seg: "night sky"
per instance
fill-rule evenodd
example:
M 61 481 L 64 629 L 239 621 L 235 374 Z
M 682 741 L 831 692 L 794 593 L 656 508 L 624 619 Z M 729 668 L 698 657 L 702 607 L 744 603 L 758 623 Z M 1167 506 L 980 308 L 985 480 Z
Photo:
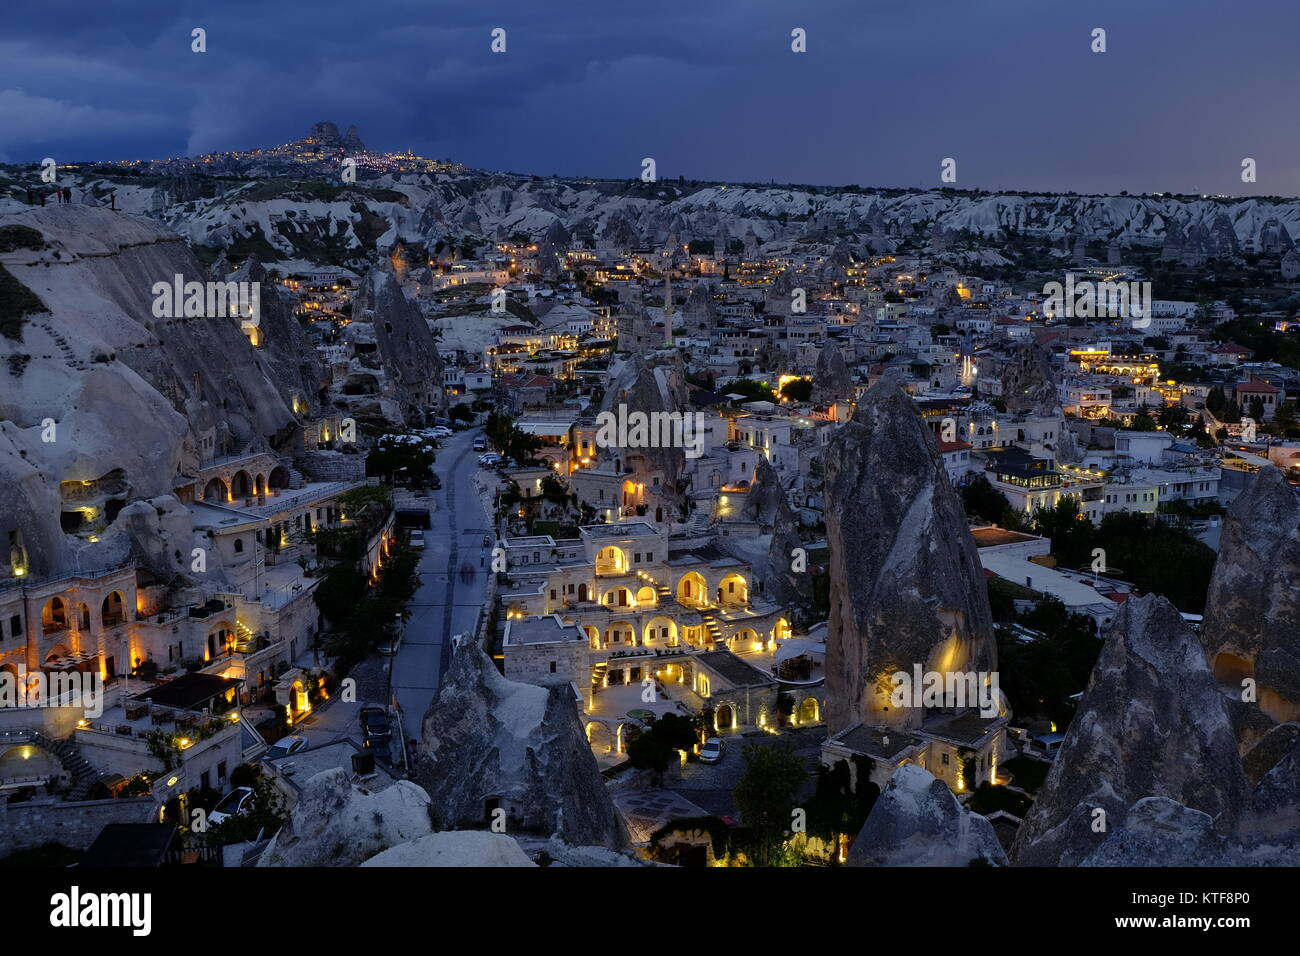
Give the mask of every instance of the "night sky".
M 48 3 L 8 0 L 0 30 L 0 161 L 154 158 L 274 144 L 300 138 L 314 120 L 356 125 L 371 149 L 403 149 L 490 169 L 565 175 L 636 177 L 643 157 L 655 157 L 659 176 L 788 183 L 938 186 L 941 159 L 956 158 L 958 188 L 1300 195 L 1300 153 L 1297 149 L 1300 7 L 1296 0 L 821 0 L 741 0 L 448 2 L 435 0 L 153 2 L 144 0 Z M 1242 157 L 1258 160 L 1258 183 L 1240 182 Z M 806 29 L 808 53 L 791 53 L 791 29 Z M 492 28 L 507 30 L 507 53 L 489 51 Z M 194 27 L 207 29 L 207 54 L 190 52 Z M 1107 29 L 1107 53 L 1089 51 L 1094 27 Z

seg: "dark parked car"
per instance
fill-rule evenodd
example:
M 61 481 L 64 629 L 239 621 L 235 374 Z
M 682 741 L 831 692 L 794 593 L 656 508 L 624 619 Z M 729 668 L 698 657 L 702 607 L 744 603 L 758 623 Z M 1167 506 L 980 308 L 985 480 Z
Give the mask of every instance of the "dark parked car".
M 364 737 L 368 741 L 376 739 L 382 739 L 387 740 L 391 735 L 392 728 L 390 718 L 383 707 L 373 703 L 362 708 L 360 712 L 360 722 Z

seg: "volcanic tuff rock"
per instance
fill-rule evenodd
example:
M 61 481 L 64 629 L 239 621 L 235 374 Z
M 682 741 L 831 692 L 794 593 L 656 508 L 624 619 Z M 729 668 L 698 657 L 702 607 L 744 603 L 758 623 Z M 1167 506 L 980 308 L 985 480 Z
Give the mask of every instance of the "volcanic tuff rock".
M 811 572 L 807 570 L 797 571 L 793 569 L 795 549 L 803 547 L 795 517 L 790 507 L 786 493 L 775 470 L 765 459 L 760 458 L 751 484 L 741 509 L 742 517 L 756 523 L 766 535 L 770 535 L 767 552 L 756 560 L 750 558 L 754 577 L 764 583 L 763 594 L 769 599 L 790 609 L 797 621 L 802 622 L 811 612 L 814 601 Z M 729 543 L 736 543 L 730 535 L 717 538 L 717 543 L 725 547 Z
M 425 407 L 441 407 L 444 401 L 441 385 L 443 364 L 433 335 L 419 308 L 408 299 L 387 259 L 370 271 L 361 283 L 353 301 L 353 323 L 369 323 L 373 330 L 373 337 L 384 372 L 382 387 L 385 395 L 394 405 L 393 409 L 407 422 L 417 422 Z
M 1013 415 L 1031 415 L 1047 417 L 1061 414 L 1061 406 L 1048 352 L 1036 343 L 1015 347 L 1002 373 L 1002 396 L 1008 412 Z
M 929 431 L 911 399 L 887 376 L 864 394 L 852 419 L 837 429 L 825 452 L 827 536 L 831 555 L 831 604 L 827 656 L 828 732 L 834 734 L 859 722 L 918 726 L 923 716 L 921 708 L 889 708 L 893 673 L 921 664 L 926 671 L 993 671 L 996 667 L 996 648 L 983 571 L 961 507 Z
M 643 413 L 650 415 L 675 412 L 680 407 L 678 401 L 686 391 L 679 355 L 675 363 L 652 368 L 640 353 L 634 353 L 616 368 L 611 368 L 610 379 L 600 410 L 618 416 L 623 405 L 628 413 Z M 624 467 L 631 466 L 634 474 L 650 486 L 652 474 L 658 473 L 661 479 L 657 491 L 666 498 L 675 499 L 678 479 L 684 467 L 685 453 L 681 445 L 666 447 L 622 447 L 606 444 L 599 449 L 601 460 L 619 460 Z
M 1246 801 L 1247 786 L 1223 698 L 1206 665 L 1201 646 L 1174 606 L 1160 596 L 1130 598 L 1115 618 L 1079 708 L 1045 782 L 1019 830 L 1011 854 L 1016 863 L 1032 865 L 1075 865 L 1090 855 L 1123 820 L 1134 803 L 1147 796 L 1165 797 L 1210 815 L 1221 834 L 1234 828 Z M 1094 832 L 1097 807 L 1105 811 L 1105 833 Z
M 1125 815 L 1121 825 L 1114 828 L 1099 846 L 1078 864 L 1087 867 L 1134 866 L 1156 867 L 1179 866 L 1237 866 L 1245 863 L 1239 846 L 1215 832 L 1213 818 L 1206 813 L 1188 808 L 1168 797 L 1146 797 L 1135 802 Z
M 0 262 L 50 310 L 26 319 L 19 339 L 0 338 L 0 360 L 29 356 L 21 375 L 0 371 L 0 375 L 0 531 L 21 530 L 34 578 L 71 567 L 78 543 L 60 530 L 60 482 L 97 480 L 118 471 L 131 499 L 171 494 L 174 475 L 197 468 L 205 446 L 218 455 L 285 441 L 295 428 L 290 394 L 314 401 L 313 378 L 301 372 L 297 340 L 279 333 L 268 336 L 262 348 L 253 348 L 235 318 L 154 317 L 154 283 L 207 280 L 207 274 L 180 237 L 152 222 L 98 207 L 76 204 L 36 208 L 0 217 L 0 225 L 25 225 L 42 233 L 44 247 L 0 253 Z M 81 544 L 80 566 L 103 567 L 117 562 L 107 535 L 99 544 Z M 268 319 L 276 329 L 277 298 L 267 289 Z M 57 424 L 55 441 L 41 440 L 46 418 Z
M 855 392 L 852 374 L 835 341 L 827 341 L 820 353 L 814 372 L 811 400 L 814 405 L 828 405 L 853 399 Z
M 849 866 L 966 866 L 974 864 L 1007 865 L 1007 858 L 988 819 L 964 808 L 945 784 L 916 764 L 906 764 L 895 772 L 872 808 L 850 851 L 847 862 Z
M 1221 536 L 1220 549 L 1207 595 L 1205 615 L 1200 635 L 1213 674 L 1240 700 L 1243 678 L 1254 677 L 1258 686 L 1258 708 L 1275 721 L 1300 720 L 1300 500 L 1278 469 L 1265 465 L 1229 508 Z M 1254 736 L 1241 735 L 1243 748 L 1254 742 Z
M 369 867 L 532 867 L 536 865 L 523 851 L 515 840 L 508 835 L 483 831 L 464 830 L 431 833 L 415 841 L 391 847 L 366 860 L 360 866 Z
M 371 792 L 351 782 L 350 774 L 341 767 L 320 772 L 306 781 L 298 802 L 259 860 L 258 866 L 354 866 L 393 846 L 419 839 L 432 831 L 428 795 L 411 781 L 399 781 L 379 792 Z
M 505 812 L 505 832 L 555 836 L 570 844 L 599 845 L 615 849 L 623 847 L 627 838 L 588 744 L 569 688 L 548 688 L 507 680 L 478 646 L 463 638 L 454 650 L 451 665 L 438 696 L 425 716 L 415 776 L 431 797 L 434 811 L 446 827 L 461 829 L 484 827 L 493 803 Z

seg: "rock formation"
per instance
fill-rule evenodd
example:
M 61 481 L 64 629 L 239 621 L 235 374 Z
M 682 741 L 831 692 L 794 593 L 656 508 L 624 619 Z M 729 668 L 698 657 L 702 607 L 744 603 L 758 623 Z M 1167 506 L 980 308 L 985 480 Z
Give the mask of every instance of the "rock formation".
M 832 735 L 859 722 L 917 727 L 923 716 L 921 708 L 890 708 L 891 676 L 919 664 L 928 672 L 993 671 L 996 666 L 996 648 L 983 571 L 961 507 L 929 431 L 912 401 L 888 376 L 865 392 L 852 419 L 837 430 L 826 451 L 827 536 L 831 555 L 831 605 L 827 657 L 828 730 Z
M 847 860 L 848 866 L 905 866 L 960 867 L 974 865 L 1007 866 L 1007 858 L 988 819 L 964 808 L 945 784 L 916 764 L 906 764 L 895 772 L 871 810 L 852 846 Z
M 1114 620 L 1082 701 L 1044 784 L 1018 832 L 1011 856 L 1020 865 L 1076 865 L 1094 852 L 1142 797 L 1164 797 L 1211 816 L 1217 833 L 1230 833 L 1246 803 L 1247 787 L 1231 723 L 1197 639 L 1168 600 L 1156 596 L 1129 599 Z
M 417 306 L 408 299 L 389 262 L 384 261 L 364 278 L 353 300 L 353 324 L 348 331 L 351 336 L 362 336 L 361 323 L 368 324 L 384 374 L 380 387 L 391 404 L 386 410 L 389 415 L 405 422 L 420 422 L 428 411 L 442 407 L 445 401 L 441 386 L 443 364 L 430 328 Z
M 838 344 L 832 340 L 828 340 L 821 350 L 814 372 L 811 402 L 815 405 L 828 406 L 838 402 L 850 401 L 856 396 L 852 374 L 840 351 Z
M 155 315 L 155 283 L 204 282 L 209 278 L 181 237 L 149 221 L 94 206 L 75 204 L 28 209 L 0 217 L 0 224 L 30 227 L 42 236 L 40 248 L 19 248 L 0 254 L 0 263 L 35 295 L 47 311 L 27 316 L 15 335 L 0 338 L 0 531 L 20 530 L 33 578 L 74 567 L 74 552 L 83 568 L 106 567 L 125 559 L 125 539 L 101 533 L 99 543 L 79 542 L 61 531 L 62 482 L 95 482 L 112 474 L 131 500 L 171 495 L 175 475 L 193 471 L 206 457 L 287 442 L 295 430 L 294 398 L 306 413 L 315 397 L 313 375 L 302 369 L 303 347 L 283 319 L 275 290 L 266 289 L 264 316 L 271 333 L 261 348 L 253 345 L 235 317 Z M 57 427 L 48 441 L 47 421 Z
M 764 534 L 769 536 L 768 547 L 763 555 L 750 559 L 755 580 L 763 581 L 763 593 L 766 598 L 790 609 L 796 623 L 805 624 L 812 611 L 813 601 L 812 574 L 808 571 L 794 571 L 793 566 L 795 549 L 804 547 L 797 530 L 797 522 L 777 473 L 766 460 L 760 458 L 741 510 L 741 517 L 757 524 Z M 743 538 L 733 540 L 730 535 L 717 538 L 717 544 L 739 543 Z
M 634 413 L 644 413 L 652 423 L 666 419 L 652 417 L 678 412 L 687 393 L 679 355 L 670 365 L 651 367 L 640 353 L 634 353 L 610 372 L 610 379 L 600 410 L 620 420 Z M 599 459 L 606 462 L 615 462 L 628 479 L 645 484 L 648 495 L 653 491 L 667 507 L 675 510 L 679 499 L 677 485 L 685 464 L 685 451 L 681 444 L 669 444 L 664 448 L 662 430 L 653 430 L 654 434 L 636 435 L 629 424 L 625 437 L 629 439 L 627 446 L 609 441 L 598 433 Z M 686 438 L 684 428 L 678 438 Z
M 1240 847 L 1215 831 L 1213 817 L 1201 811 L 1190 809 L 1169 798 L 1152 796 L 1138 800 L 1126 813 L 1120 826 L 1115 827 L 1098 847 L 1078 864 L 1087 867 L 1133 866 L 1156 867 L 1183 866 L 1238 866 L 1244 864 Z
M 1285 722 L 1300 719 L 1300 499 L 1277 468 L 1265 465 L 1231 505 L 1223 528 L 1219 553 L 1207 595 L 1205 615 L 1200 635 L 1211 670 L 1231 697 L 1243 750 L 1258 738 L 1259 730 L 1249 731 L 1248 716 L 1237 712 L 1257 709 L 1273 721 Z M 1257 685 L 1257 703 L 1243 701 L 1243 681 L 1252 677 Z
M 399 781 L 379 792 L 372 792 L 352 782 L 349 774 L 343 768 L 333 768 L 319 773 L 307 780 L 298 802 L 259 860 L 258 866 L 355 866 L 391 847 L 418 839 L 432 832 L 428 794 L 409 781 Z
M 627 839 L 585 736 L 569 687 L 548 688 L 507 680 L 482 650 L 466 639 L 457 645 L 441 690 L 424 719 L 416 776 L 432 798 L 433 809 L 444 826 L 456 829 L 484 828 L 497 808 L 504 812 L 505 832 L 557 837 L 567 843 L 622 848 Z
M 517 842 L 508 835 L 482 831 L 463 830 L 431 833 L 417 840 L 388 848 L 362 863 L 362 867 L 532 867 L 537 866 L 523 851 Z
M 1008 414 L 1047 417 L 1061 414 L 1061 406 L 1048 352 L 1038 344 L 1028 344 L 1014 348 L 1003 370 L 1002 379 L 1002 395 Z

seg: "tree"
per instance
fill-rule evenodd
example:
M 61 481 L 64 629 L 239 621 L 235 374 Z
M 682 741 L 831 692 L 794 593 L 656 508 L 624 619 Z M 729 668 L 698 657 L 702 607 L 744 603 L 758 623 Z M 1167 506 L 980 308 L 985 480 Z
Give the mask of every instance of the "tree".
M 1150 415 L 1148 411 L 1144 408 L 1134 419 L 1130 426 L 1131 430 L 1142 432 L 1152 432 L 1158 430 L 1157 423 L 1155 419 Z
M 512 459 L 521 465 L 527 462 L 541 446 L 541 439 L 533 435 L 526 434 L 516 426 L 514 418 L 507 414 L 495 412 L 489 415 L 485 423 L 485 434 L 496 449 L 507 458 Z
M 789 381 L 781 388 L 781 394 L 792 402 L 808 402 L 811 398 L 813 383 L 810 379 L 801 378 Z
M 366 476 L 378 477 L 389 483 L 415 482 L 420 484 L 426 480 L 436 457 L 434 446 L 428 439 L 418 435 L 410 434 L 390 433 L 380 437 L 366 458 Z
M 720 387 L 720 393 L 729 394 L 733 393 L 743 395 L 743 402 L 764 401 L 778 403 L 778 397 L 766 383 L 742 378 L 733 380 Z
M 789 746 L 766 746 L 750 743 L 742 751 L 745 763 L 745 770 L 734 791 L 733 796 L 743 823 L 754 835 L 751 857 L 756 866 L 767 866 L 778 858 L 787 832 L 790 828 L 797 795 L 807 775 L 806 771 Z
M 1032 524 L 1033 532 L 1051 540 L 1053 553 L 1061 564 L 1070 567 L 1079 567 L 1090 557 L 1094 532 L 1092 524 L 1080 510 L 1079 500 L 1073 496 L 1061 497 L 1054 508 L 1048 509 L 1040 508 L 1035 510 Z
M 986 477 L 980 474 L 961 488 L 961 494 L 964 511 L 969 515 L 980 518 L 987 522 L 996 524 L 1013 529 L 1017 528 L 1021 522 L 1020 516 L 1014 511 L 1005 495 L 992 486 Z
M 1188 410 L 1180 404 L 1162 406 L 1158 413 L 1159 424 L 1167 431 L 1176 430 L 1187 424 L 1188 418 Z
M 626 747 L 629 762 L 637 769 L 649 769 L 655 771 L 656 785 L 662 785 L 662 776 L 679 751 L 686 751 L 693 747 L 697 739 L 695 721 L 687 717 L 669 713 L 656 718 L 648 728 L 629 740 Z

